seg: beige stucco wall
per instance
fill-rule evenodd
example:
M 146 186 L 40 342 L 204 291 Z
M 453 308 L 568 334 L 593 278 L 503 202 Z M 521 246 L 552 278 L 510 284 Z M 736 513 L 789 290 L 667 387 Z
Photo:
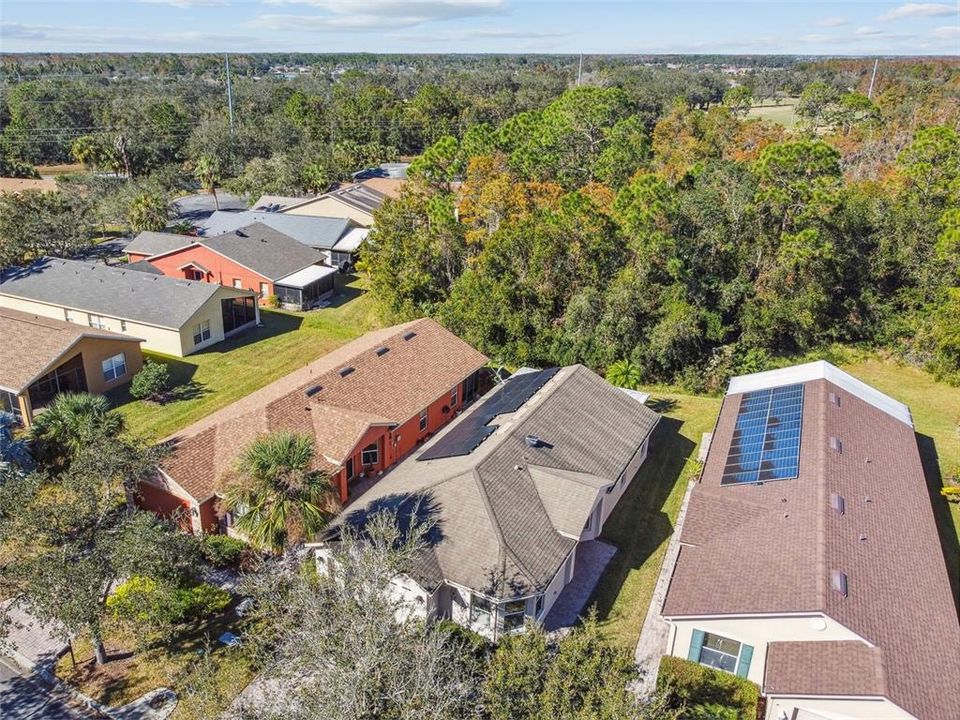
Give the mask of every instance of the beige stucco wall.
M 679 620 L 668 621 L 672 626 L 668 653 L 683 658 L 687 658 L 693 629 L 697 629 L 716 634 L 750 645 L 754 648 L 748 676 L 750 680 L 762 686 L 764 677 L 767 643 L 778 641 L 824 641 L 863 640 L 858 635 L 830 618 L 820 614 L 812 614 L 801 617 L 767 617 Z
M 69 354 L 72 358 L 73 353 L 77 351 L 82 352 L 84 371 L 89 392 L 94 393 L 102 393 L 129 382 L 134 374 L 138 372 L 143 362 L 140 344 L 117 339 L 83 338 Z M 114 356 L 123 352 L 125 358 L 126 374 L 108 382 L 103 376 L 102 361 Z
M 768 697 L 767 712 L 764 720 L 793 720 L 797 711 L 797 720 L 803 720 L 812 716 L 804 715 L 803 711 L 815 713 L 817 717 L 827 718 L 831 720 L 918 720 L 913 716 L 885 699 L 800 698 Z
M 369 213 L 354 208 L 331 197 L 323 197 L 306 204 L 283 211 L 287 214 L 339 218 L 349 218 L 364 227 L 371 227 L 373 223 L 373 216 Z

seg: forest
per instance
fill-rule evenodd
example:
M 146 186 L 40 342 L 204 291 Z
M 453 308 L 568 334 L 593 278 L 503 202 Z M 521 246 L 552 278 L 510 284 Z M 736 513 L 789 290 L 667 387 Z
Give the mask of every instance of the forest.
M 215 182 L 243 195 L 316 193 L 366 166 L 399 158 L 416 158 L 404 194 L 383 208 L 361 263 L 372 293 L 385 319 L 432 315 L 503 365 L 584 363 L 603 371 L 616 364 L 651 381 L 676 382 L 692 390 L 715 390 L 728 377 L 838 342 L 886 349 L 954 383 L 960 380 L 960 68 L 951 60 L 884 59 L 871 89 L 873 61 L 768 59 L 588 57 L 578 81 L 578 58 L 554 56 L 239 56 L 233 59 L 233 122 L 226 103 L 221 56 L 4 57 L 0 152 L 4 175 L 30 176 L 37 164 L 80 162 L 88 172 L 60 179 L 60 192 L 0 201 L 0 265 L 52 249 L 66 253 L 111 230 L 163 227 L 167 200 L 190 188 Z M 757 115 L 751 107 L 795 102 L 797 125 L 788 128 Z M 288 79 L 272 70 L 300 68 Z

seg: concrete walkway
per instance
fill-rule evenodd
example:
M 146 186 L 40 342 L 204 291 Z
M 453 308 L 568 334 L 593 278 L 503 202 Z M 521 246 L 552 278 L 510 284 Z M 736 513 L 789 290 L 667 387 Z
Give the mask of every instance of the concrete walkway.
M 666 652 L 670 629 L 668 624 L 661 618 L 660 613 L 680 550 L 680 538 L 691 493 L 695 485 L 695 481 L 689 481 L 679 513 L 672 533 L 635 652 L 635 659 L 641 677 L 636 689 L 639 695 L 649 695 L 654 692 L 660 659 Z
M 586 609 L 586 605 L 607 566 L 617 551 L 616 547 L 599 540 L 582 542 L 576 551 L 574 576 L 562 591 L 544 620 L 544 628 L 549 633 L 560 633 L 573 627 Z
M 67 651 L 67 643 L 53 635 L 52 628 L 44 625 L 17 605 L 12 604 L 8 601 L 0 605 L 0 615 L 4 615 L 10 622 L 2 650 L 7 653 L 22 667 L 27 670 L 51 670 L 60 656 Z

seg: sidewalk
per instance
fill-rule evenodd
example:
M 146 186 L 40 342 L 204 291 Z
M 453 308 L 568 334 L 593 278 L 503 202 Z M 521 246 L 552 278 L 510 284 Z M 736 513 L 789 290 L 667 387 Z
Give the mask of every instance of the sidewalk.
M 53 628 L 41 625 L 39 621 L 21 608 L 6 601 L 0 605 L 0 611 L 10 619 L 10 624 L 3 648 L 17 664 L 26 670 L 51 670 L 60 656 L 67 651 L 68 646 L 66 642 L 54 636 Z
M 607 566 L 617 551 L 617 547 L 598 540 L 582 542 L 576 550 L 574 575 L 572 579 L 560 593 L 544 620 L 544 629 L 549 633 L 557 633 L 561 634 L 574 626 L 586 609 L 586 605 Z

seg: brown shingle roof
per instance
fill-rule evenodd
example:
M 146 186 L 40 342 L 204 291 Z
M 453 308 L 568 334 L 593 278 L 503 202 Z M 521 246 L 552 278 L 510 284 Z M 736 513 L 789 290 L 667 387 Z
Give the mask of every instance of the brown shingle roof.
M 486 357 L 429 318 L 371 332 L 205 418 L 167 439 L 173 450 L 160 464 L 164 472 L 199 502 L 214 495 L 224 475 L 230 472 L 239 453 L 260 434 L 283 429 L 310 434 L 314 437 L 318 468 L 331 471 L 341 465 L 368 427 L 380 424 L 400 424 L 417 415 L 421 410 L 486 363 Z M 354 371 L 341 377 L 340 370 L 352 366 Z M 390 348 L 384 355 L 375 353 L 378 347 Z M 321 387 L 308 397 L 306 391 Z
M 20 393 L 58 361 L 71 348 L 84 337 L 96 337 L 140 343 L 140 339 L 107 330 L 102 330 L 6 308 L 0 308 L 0 386 L 16 393 Z
M 764 682 L 764 693 L 794 695 L 883 696 L 886 692 L 882 650 L 858 641 L 821 641 L 817 642 L 773 642 L 768 644 Z
M 682 547 L 663 608 L 664 616 L 681 616 L 803 612 L 824 613 L 880 649 L 888 699 L 921 718 L 960 717 L 960 631 L 913 428 L 909 424 L 824 378 L 805 382 L 799 477 L 757 485 L 720 486 L 742 394 L 726 396 L 700 481 L 692 494 L 681 540 Z M 831 589 L 831 570 L 841 570 L 847 575 L 849 592 L 846 598 Z M 831 493 L 843 496 L 847 510 L 842 515 L 831 506 Z M 829 450 L 829 437 L 841 438 L 842 453 Z M 777 669 L 777 683 L 791 684 L 783 669 Z M 829 400 L 830 393 L 841 398 L 838 406 Z

